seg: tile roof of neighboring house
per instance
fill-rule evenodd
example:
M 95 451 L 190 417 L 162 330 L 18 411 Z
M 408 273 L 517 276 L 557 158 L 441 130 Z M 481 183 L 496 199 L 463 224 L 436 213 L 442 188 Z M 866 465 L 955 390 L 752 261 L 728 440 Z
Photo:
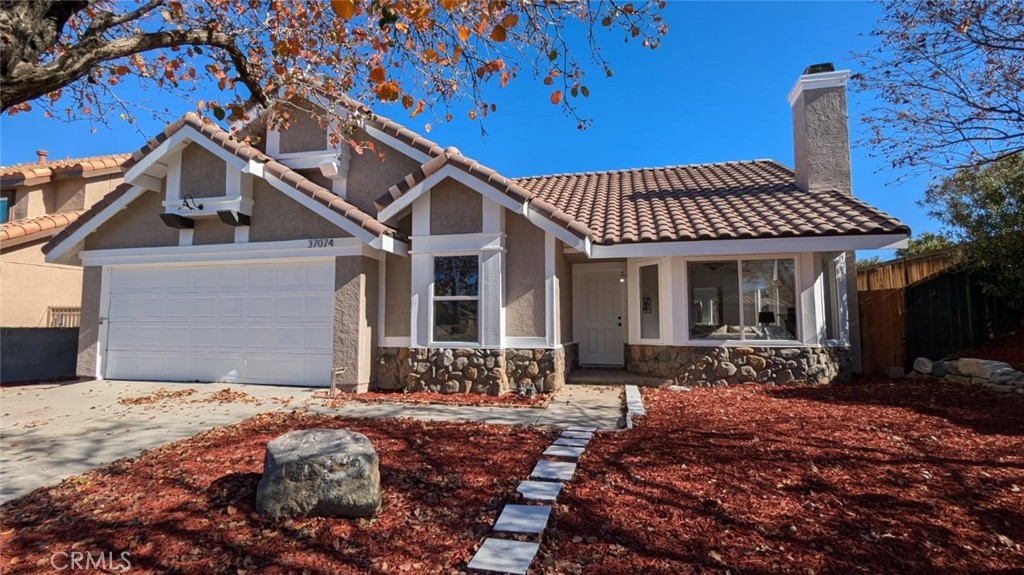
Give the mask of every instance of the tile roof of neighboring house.
M 41 162 L 30 162 L 0 167 L 0 184 L 4 187 L 13 187 L 23 185 L 28 182 L 35 184 L 44 183 L 53 178 L 68 177 L 85 177 L 121 172 L 121 167 L 129 158 L 130 154 L 115 154 L 82 158 L 73 158 Z
M 591 230 L 591 239 L 597 244 L 815 236 L 909 233 L 909 228 L 894 218 L 849 195 L 839 192 L 808 192 L 796 185 L 792 170 L 770 160 L 750 161 L 517 178 L 516 182 L 538 198 L 552 204 Z
M 536 196 L 513 180 L 502 176 L 492 169 L 464 156 L 455 147 L 449 147 L 440 155 L 421 165 L 419 170 L 406 176 L 403 180 L 389 189 L 386 193 L 375 200 L 375 206 L 381 211 L 410 189 L 447 165 L 460 169 L 519 202 L 529 202 L 532 209 L 570 231 L 577 236 L 583 238 L 590 234 L 586 226 L 578 222 L 554 205 Z
M 44 215 L 33 218 L 14 220 L 0 224 L 0 243 L 20 238 L 30 238 L 36 235 L 44 237 L 52 230 L 59 230 L 68 226 L 77 220 L 85 212 L 83 210 L 71 212 Z
M 254 160 L 263 164 L 264 172 L 276 177 L 295 189 L 343 216 L 374 235 L 388 235 L 401 238 L 400 232 L 385 225 L 333 193 L 318 185 L 252 146 L 233 137 L 230 133 L 211 121 L 205 120 L 193 112 L 189 112 L 168 126 L 158 135 L 132 154 L 130 159 L 124 163 L 123 170 L 128 170 L 185 126 L 191 127 L 228 152 L 246 161 Z M 93 206 L 74 224 L 61 231 L 43 250 L 48 253 L 54 247 L 91 219 L 108 205 L 128 191 L 133 186 L 126 184 L 114 190 Z

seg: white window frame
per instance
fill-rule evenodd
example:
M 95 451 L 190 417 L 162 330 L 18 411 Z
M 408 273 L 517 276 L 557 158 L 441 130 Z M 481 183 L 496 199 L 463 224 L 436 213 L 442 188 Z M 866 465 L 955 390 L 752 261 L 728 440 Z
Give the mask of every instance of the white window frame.
M 631 343 L 650 345 L 663 345 L 670 344 L 673 339 L 672 308 L 673 302 L 670 296 L 672 292 L 671 279 L 671 257 L 653 258 L 632 259 L 628 261 L 627 304 L 628 311 L 627 315 L 628 327 L 627 340 Z M 657 270 L 659 296 L 658 307 L 659 332 L 657 338 L 643 338 L 641 326 L 642 316 L 642 303 L 640 293 L 640 269 L 652 265 L 656 266 Z
M 432 254 L 430 264 L 431 279 L 429 285 L 429 295 L 428 322 L 429 330 L 428 339 L 431 347 L 480 347 L 482 337 L 482 309 L 483 305 L 482 290 L 482 259 L 479 252 L 465 252 L 461 253 L 446 253 Z M 435 341 L 435 304 L 439 301 L 477 301 L 477 339 L 473 341 Z M 477 296 L 439 296 L 435 295 L 436 259 L 447 257 L 475 257 L 477 264 Z
M 801 300 L 802 284 L 802 271 L 801 254 L 767 254 L 763 255 L 737 256 L 732 257 L 714 256 L 683 258 L 681 266 L 682 293 L 683 305 L 682 343 L 686 345 L 708 347 L 752 347 L 805 346 L 803 339 L 803 327 L 801 319 L 803 315 L 803 305 Z M 742 262 L 747 261 L 774 260 L 791 259 L 794 263 L 794 302 L 797 318 L 795 339 L 743 339 L 745 335 L 744 330 L 740 330 L 740 339 L 725 339 L 695 338 L 691 337 L 689 310 L 692 306 L 690 294 L 691 290 L 688 274 L 688 267 L 691 262 L 695 263 L 713 261 L 733 261 L 737 263 L 737 287 L 742 301 L 743 279 Z M 744 326 L 743 305 L 740 301 L 740 325 Z

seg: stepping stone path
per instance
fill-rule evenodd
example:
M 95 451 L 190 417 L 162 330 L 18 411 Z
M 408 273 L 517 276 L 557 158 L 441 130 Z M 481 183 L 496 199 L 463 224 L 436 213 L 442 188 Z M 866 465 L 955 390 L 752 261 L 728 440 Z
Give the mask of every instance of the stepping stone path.
M 553 507 L 539 503 L 553 503 L 561 492 L 564 482 L 572 479 L 576 469 L 576 462 L 583 453 L 596 429 L 577 426 L 573 426 L 566 429 L 556 441 L 543 453 L 543 457 L 556 458 L 557 460 L 543 459 L 538 461 L 528 480 L 522 481 L 516 489 L 526 504 L 506 504 L 493 527 L 494 534 L 520 534 L 539 538 L 545 529 Z M 526 574 L 540 546 L 537 542 L 488 537 L 468 564 L 470 572 L 510 573 L 517 575 Z M 561 461 L 557 459 L 567 459 L 573 461 Z
M 527 501 L 545 501 L 552 502 L 556 500 L 562 489 L 562 482 L 538 481 L 527 480 L 521 482 L 517 488 L 517 492 Z

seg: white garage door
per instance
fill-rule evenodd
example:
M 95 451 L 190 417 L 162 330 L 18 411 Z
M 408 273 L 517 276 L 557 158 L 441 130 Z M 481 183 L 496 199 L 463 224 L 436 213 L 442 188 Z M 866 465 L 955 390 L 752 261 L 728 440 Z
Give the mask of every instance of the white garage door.
M 333 260 L 311 263 L 265 263 L 116 267 L 111 270 L 105 372 L 107 379 L 257 383 L 318 386 L 328 386 L 332 364 L 334 275 Z

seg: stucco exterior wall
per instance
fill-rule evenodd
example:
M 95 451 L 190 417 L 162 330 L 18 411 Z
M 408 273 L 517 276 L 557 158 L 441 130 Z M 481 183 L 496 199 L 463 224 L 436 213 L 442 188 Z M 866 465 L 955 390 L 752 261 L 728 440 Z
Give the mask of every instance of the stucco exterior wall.
M 410 337 L 411 314 L 411 258 L 386 253 L 385 268 L 385 313 L 384 324 L 385 336 L 392 337 Z
M 559 286 L 559 316 L 561 339 L 561 343 L 573 342 L 573 330 L 572 319 L 573 315 L 572 300 L 573 291 L 572 276 L 572 266 L 564 251 L 565 244 L 559 240 L 555 240 L 555 250 L 556 276 Z M 568 361 L 569 366 L 573 364 Z
M 102 274 L 102 267 L 91 266 L 83 268 L 82 280 L 81 311 L 81 322 L 79 330 L 77 373 L 80 377 L 96 378 L 96 366 L 98 340 L 100 301 Z
M 124 209 L 112 217 L 86 238 L 84 247 L 89 250 L 146 247 L 177 246 L 179 237 L 178 230 L 166 227 L 158 216 L 163 210 L 162 202 L 164 197 L 161 192 L 145 191 Z
M 12 219 L 17 219 L 32 218 L 44 215 L 48 212 L 45 202 L 45 191 L 49 186 L 26 186 L 16 189 L 15 203 L 12 212 Z
M 235 228 L 224 223 L 218 218 L 204 218 L 195 220 L 193 232 L 193 245 L 219 244 L 234 243 L 234 232 Z
M 377 310 L 378 290 L 377 277 L 378 265 L 375 259 L 355 256 L 336 258 L 335 282 L 333 368 L 346 368 L 345 373 L 338 378 L 338 384 L 351 391 L 368 389 L 373 373 L 372 369 L 376 355 L 375 339 L 377 326 Z
M 253 186 L 253 210 L 249 234 L 249 242 L 279 241 L 312 238 L 336 238 L 351 237 L 348 233 L 314 213 L 261 179 L 255 179 Z
M 294 118 L 286 130 L 280 133 L 279 152 L 283 154 L 312 151 L 321 151 L 327 149 L 327 131 L 319 122 L 304 111 L 288 107 L 288 113 Z
M 0 319 L 0 327 L 45 327 L 47 323 L 47 307 L 52 306 L 78 307 L 81 297 L 82 270 L 77 267 L 45 264 L 44 256 L 41 249 L 47 240 L 18 245 L 0 254 Z
M 187 194 L 197 198 L 224 196 L 226 187 L 226 163 L 221 159 L 198 144 L 190 144 L 181 151 L 181 159 L 180 194 L 182 198 Z
M 430 226 L 431 234 L 436 235 L 477 233 L 482 232 L 482 195 L 457 181 L 449 178 L 439 183 L 430 190 Z
M 398 183 L 407 175 L 419 169 L 419 163 L 400 152 L 373 139 L 364 131 L 359 130 L 352 137 L 359 142 L 369 141 L 374 143 L 377 152 L 384 155 L 383 163 L 376 152 L 369 151 L 359 154 L 353 153 L 350 162 L 347 183 L 347 201 L 370 214 L 376 214 L 374 200 L 383 194 L 393 185 Z
M 796 183 L 807 190 L 836 190 L 851 194 L 851 170 L 848 127 L 848 117 L 845 86 L 802 91 L 792 108 L 792 115 L 794 139 L 794 160 Z
M 332 191 L 332 181 L 323 174 L 318 167 L 311 169 L 306 169 L 296 170 L 296 172 L 329 191 Z
M 521 216 L 508 212 L 505 219 L 506 243 L 506 335 L 513 337 L 545 337 L 545 256 L 544 251 L 545 235 L 543 231 Z

